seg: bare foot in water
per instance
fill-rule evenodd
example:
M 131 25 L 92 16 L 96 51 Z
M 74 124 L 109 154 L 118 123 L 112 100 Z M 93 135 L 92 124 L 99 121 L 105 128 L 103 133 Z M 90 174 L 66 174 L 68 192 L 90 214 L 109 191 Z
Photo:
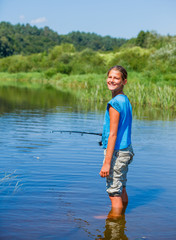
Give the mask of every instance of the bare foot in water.
M 111 208 L 111 209 L 108 215 L 106 215 L 94 216 L 95 219 L 116 219 L 120 218 L 125 214 L 120 213 L 122 212 L 121 209 L 115 208 Z
M 107 219 L 117 219 L 122 217 L 123 215 L 121 209 L 116 208 L 112 208 L 107 217 Z
M 98 216 L 94 216 L 95 219 L 106 219 L 107 217 L 107 215 L 102 215 Z

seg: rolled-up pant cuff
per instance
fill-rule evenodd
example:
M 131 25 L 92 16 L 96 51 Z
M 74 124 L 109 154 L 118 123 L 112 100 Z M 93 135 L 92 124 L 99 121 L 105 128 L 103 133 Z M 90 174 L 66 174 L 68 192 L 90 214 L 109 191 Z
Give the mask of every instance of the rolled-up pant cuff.
M 122 193 L 110 193 L 109 196 L 112 197 L 117 197 L 121 196 Z

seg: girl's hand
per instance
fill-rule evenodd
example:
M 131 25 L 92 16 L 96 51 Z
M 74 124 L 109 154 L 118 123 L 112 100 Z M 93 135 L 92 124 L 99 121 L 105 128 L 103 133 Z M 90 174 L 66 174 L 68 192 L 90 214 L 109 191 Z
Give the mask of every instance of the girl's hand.
M 101 177 L 105 177 L 109 176 L 110 166 L 110 164 L 104 163 L 99 174 L 100 174 Z

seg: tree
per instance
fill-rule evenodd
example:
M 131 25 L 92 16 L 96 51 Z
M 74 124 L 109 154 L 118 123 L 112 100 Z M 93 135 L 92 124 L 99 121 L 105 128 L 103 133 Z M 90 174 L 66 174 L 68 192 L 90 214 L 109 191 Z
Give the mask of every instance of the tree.
M 14 50 L 8 38 L 4 36 L 3 35 L 0 39 L 0 57 L 6 57 L 12 55 L 13 55 L 14 51 Z
M 140 31 L 136 39 L 136 45 L 141 47 L 144 48 L 146 47 L 146 35 L 148 34 L 143 31 Z

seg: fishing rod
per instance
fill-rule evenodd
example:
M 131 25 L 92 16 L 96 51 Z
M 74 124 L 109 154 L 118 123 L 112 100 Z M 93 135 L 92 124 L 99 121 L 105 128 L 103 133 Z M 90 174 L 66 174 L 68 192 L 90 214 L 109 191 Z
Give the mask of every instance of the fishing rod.
M 53 132 L 67 133 L 71 133 L 69 134 L 74 133 L 80 133 L 81 135 L 88 134 L 102 136 L 102 133 L 89 132 L 85 131 L 70 131 L 66 130 L 68 131 L 62 130 L 53 130 L 50 132 L 55 133 Z
M 102 133 L 91 132 L 83 131 L 73 131 L 65 130 L 67 131 L 63 130 L 52 130 L 51 133 L 59 132 L 60 133 L 71 133 L 69 134 L 73 133 L 77 133 L 81 134 L 82 137 L 85 133 L 86 134 L 95 135 L 102 136 Z M 102 141 L 100 141 L 99 143 L 100 147 L 102 145 Z

